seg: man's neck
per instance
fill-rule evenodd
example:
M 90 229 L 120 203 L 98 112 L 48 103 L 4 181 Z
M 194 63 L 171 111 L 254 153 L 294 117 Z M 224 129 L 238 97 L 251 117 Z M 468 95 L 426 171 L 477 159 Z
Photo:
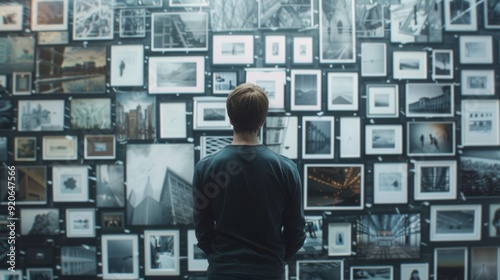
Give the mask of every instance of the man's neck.
M 234 131 L 233 134 L 233 140 L 231 144 L 234 145 L 260 145 L 259 141 L 258 140 L 257 133 L 239 132 Z

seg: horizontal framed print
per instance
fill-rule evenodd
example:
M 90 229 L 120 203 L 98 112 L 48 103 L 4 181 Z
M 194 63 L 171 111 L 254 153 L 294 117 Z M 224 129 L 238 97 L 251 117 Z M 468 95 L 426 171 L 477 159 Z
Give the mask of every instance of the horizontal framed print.
M 26 270 L 27 280 L 47 279 L 53 279 L 53 268 L 26 268 Z
M 457 198 L 457 161 L 415 161 L 414 190 L 414 200 L 451 200 Z
M 96 246 L 82 245 L 76 245 L 74 246 L 61 246 L 60 261 L 61 259 L 61 275 L 65 276 L 69 275 L 82 276 L 97 276 L 97 250 Z M 83 269 L 78 265 L 76 265 L 80 263 L 85 263 L 85 269 Z M 79 256 L 77 261 L 74 256 Z
M 462 146 L 481 146 L 500 145 L 500 119 L 500 100 L 490 100 L 468 99 L 466 100 L 462 100 Z
M 454 113 L 454 88 L 453 84 L 439 84 L 435 83 L 431 84 L 415 83 L 406 83 L 406 90 L 405 94 L 406 106 L 406 117 L 424 117 L 428 118 L 433 117 L 452 117 Z
M 102 211 L 101 214 L 101 228 L 103 232 L 118 232 L 123 231 L 125 223 L 125 216 L 123 211 Z
M 91 0 L 90 2 L 86 0 L 74 0 L 73 15 L 73 33 L 72 40 L 109 40 L 113 39 L 114 31 L 114 9 L 112 0 Z
M 208 14 L 205 12 L 197 12 L 161 13 L 153 12 L 151 18 L 152 25 L 151 32 L 151 50 L 154 51 L 168 52 L 173 51 L 204 51 L 208 50 Z
M 120 30 L 119 32 L 120 38 L 142 38 L 146 36 L 146 9 L 142 8 L 133 8 L 129 9 L 120 9 L 120 16 L 119 20 L 120 26 Z
M 289 28 L 305 28 L 312 27 L 313 23 L 313 0 L 283 2 L 276 2 L 273 0 L 263 0 L 259 2 L 258 18 L 259 22 L 258 28 L 269 28 L 273 30 Z
M 236 0 L 215 0 L 213 1 L 209 1 L 211 16 L 210 21 L 211 31 L 215 32 L 224 31 L 255 31 L 258 27 L 258 1 Z M 227 12 L 227 7 L 237 7 L 237 13 Z
M 485 0 L 484 3 L 484 27 L 487 29 L 500 29 L 500 17 L 498 13 L 499 6 L 500 4 L 498 1 L 492 0 Z
M 91 237 L 95 237 L 95 208 L 67 208 L 66 211 L 66 236 L 70 238 Z
M 286 64 L 286 35 L 266 35 L 265 38 L 265 64 Z
M 54 165 L 52 168 L 53 196 L 53 202 L 84 202 L 88 201 L 89 194 L 88 181 L 88 170 L 87 166 L 71 165 Z
M 31 72 L 14 72 L 12 75 L 12 91 L 13 95 L 29 95 L 31 94 L 32 82 L 32 77 Z
M 253 35 L 213 35 L 213 49 L 212 62 L 214 65 L 223 64 L 249 64 L 249 65 L 254 63 L 254 39 Z
M 205 89 L 205 64 L 204 57 L 200 56 L 185 57 L 173 56 L 164 56 L 160 57 L 149 57 L 149 76 L 148 93 L 204 93 Z
M 393 51 L 393 77 L 396 79 L 427 79 L 427 52 L 423 51 Z
M 206 254 L 197 246 L 198 241 L 195 234 L 195 230 L 189 230 L 187 231 L 188 261 L 188 271 L 207 271 L 208 267 L 208 262 Z
M 291 75 L 291 111 L 308 111 L 321 110 L 321 70 L 312 70 L 306 69 L 304 70 L 294 69 L 290 71 Z
M 59 217 L 60 217 L 58 208 L 20 208 L 20 223 L 21 227 L 20 231 L 21 235 L 26 236 L 34 236 L 57 235 L 60 233 Z
M 454 0 L 444 0 L 444 26 L 446 31 L 476 31 L 478 26 L 477 25 L 477 5 L 476 0 L 466 0 L 462 1 Z
M 323 275 L 327 275 L 329 279 L 344 279 L 344 260 L 298 260 L 296 263 L 296 279 L 299 280 L 315 279 L 319 279 L 323 278 Z
M 489 215 L 488 219 L 489 227 L 489 237 L 500 237 L 500 204 L 490 204 L 489 207 Z
M 450 247 L 446 248 L 434 248 L 434 279 L 438 280 L 453 279 L 467 279 L 468 271 L 468 247 Z
M 481 198 L 500 197 L 500 189 L 497 187 L 500 181 L 497 168 L 500 164 L 500 151 L 487 148 L 485 149 L 464 149 L 460 155 L 459 176 L 458 182 L 460 185 L 460 192 L 467 198 Z
M 35 137 L 15 137 L 14 140 L 14 160 L 17 161 L 36 161 L 37 159 L 37 138 Z
M 377 204 L 406 204 L 408 201 L 408 163 L 374 163 L 374 203 Z
M 350 223 L 328 223 L 328 256 L 351 256 L 351 240 L 352 236 L 351 225 Z
M 335 125 L 333 116 L 304 116 L 302 119 L 302 126 L 303 130 L 302 135 L 302 159 L 334 159 L 334 130 L 335 132 L 334 125 Z
M 392 43 L 399 43 L 403 44 L 408 43 L 441 43 L 443 39 L 442 5 L 442 1 L 438 1 L 434 0 L 423 2 L 416 0 L 404 0 L 402 1 L 392 2 L 389 9 L 382 8 L 382 10 L 389 11 L 390 17 L 386 16 L 385 21 L 389 23 L 390 37 Z M 378 23 L 380 15 L 376 17 Z M 372 24 L 369 21 L 368 25 Z M 370 2 L 371 4 L 377 4 Z
M 196 130 L 231 130 L 232 126 L 228 117 L 226 107 L 226 98 L 220 97 L 196 97 L 192 99 L 194 104 L 193 129 Z
M 144 230 L 144 237 L 145 275 L 180 275 L 180 271 L 179 232 L 178 230 Z
M 358 73 L 349 73 L 329 72 L 327 75 L 327 86 L 328 104 L 327 109 L 333 111 L 358 111 L 358 100 L 359 96 L 358 87 Z
M 110 83 L 111 86 L 142 86 L 144 77 L 144 45 L 111 45 L 111 63 L 110 70 L 111 74 Z
M 368 84 L 366 87 L 366 93 L 367 117 L 374 118 L 395 118 L 399 117 L 399 86 L 396 84 L 391 84 L 387 85 L 381 84 Z
M 433 79 L 454 79 L 454 63 L 453 50 L 432 50 L 432 61 L 433 69 L 432 75 Z
M 429 279 L 429 264 L 427 263 L 404 263 L 406 264 L 401 264 L 401 270 L 400 268 L 401 274 L 401 279 L 419 280 L 420 279 Z
M 76 160 L 78 157 L 78 145 L 77 147 L 78 140 L 77 136 L 73 136 L 69 135 L 65 136 L 43 136 L 42 141 L 42 160 Z
M 187 136 L 186 102 L 173 102 L 171 103 L 160 103 L 160 138 L 186 138 Z
M 47 169 L 46 165 L 32 166 L 21 165 L 23 166 L 16 166 L 16 204 L 21 205 L 42 205 L 47 203 Z M 0 195 L 4 198 L 0 204 L 8 204 L 7 194 L 9 190 L 8 188 L 7 177 L 8 171 L 7 167 L 0 167 L 0 178 L 5 181 L 0 187 Z
M 455 154 L 455 122 L 449 121 L 445 121 L 441 122 L 407 122 L 407 150 L 408 156 L 443 156 L 448 155 L 450 156 Z
M 18 31 L 22 30 L 23 26 L 23 5 L 1 5 L 0 13 L 0 17 L 3 19 L 0 23 L 0 31 Z
M 490 96 L 495 94 L 495 74 L 494 70 L 461 70 L 461 94 L 465 96 L 468 95 L 483 95 Z
M 112 135 L 96 134 L 98 135 L 84 135 L 84 152 L 85 150 L 84 157 L 86 159 L 115 159 L 116 151 L 116 137 L 114 134 Z
M 69 42 L 69 32 L 67 31 L 41 31 L 37 32 L 37 44 L 40 45 L 67 45 Z
M 350 280 L 372 279 L 383 280 L 393 280 L 393 266 L 350 266 Z
M 4 270 L 6 271 L 0 271 L 0 279 L 3 280 L 22 280 L 23 278 L 23 272 L 22 270 L 12 271 Z
M 232 134 L 231 136 L 200 136 L 200 147 L 201 145 L 200 154 L 200 158 L 202 158 L 218 151 L 226 146 L 231 144 L 233 139 L 233 138 Z
M 113 1 L 113 6 L 116 8 L 139 7 L 141 7 L 156 8 L 163 7 L 163 0 L 111 0 Z
M 279 68 L 246 68 L 246 82 L 252 83 L 257 85 L 261 87 L 267 95 L 269 100 L 269 111 L 285 111 L 285 96 L 286 74 L 285 69 Z
M 467 205 L 462 204 L 458 205 L 431 205 L 430 222 L 430 241 L 472 241 L 481 239 L 481 220 L 482 216 L 481 212 L 482 208 L 481 205 Z
M 18 105 L 18 131 L 62 131 L 64 126 L 64 100 L 19 100 Z
M 363 209 L 364 189 L 364 165 L 360 164 L 304 164 L 305 191 L 304 202 L 305 210 L 356 210 Z
M 169 0 L 169 7 L 193 7 L 208 6 L 209 2 L 209 0 Z M 156 2 L 159 0 L 149 0 L 152 1 Z
M 382 77 L 387 75 L 387 64 L 386 43 L 361 43 L 361 58 L 362 62 L 361 69 L 361 75 L 365 77 Z
M 492 36 L 467 36 L 463 35 L 459 37 L 460 64 L 489 64 L 493 63 L 493 43 Z
M 34 31 L 61 30 L 67 30 L 68 26 L 68 8 L 69 2 L 64 0 L 32 0 L 31 15 L 31 29 Z
M 102 277 L 105 279 L 139 279 L 139 265 L 138 236 L 134 234 L 103 234 L 101 237 L 102 265 Z
M 340 117 L 340 158 L 359 158 L 361 155 L 361 136 L 360 138 L 361 130 L 361 122 L 360 117 Z
M 38 244 L 32 247 L 26 247 L 26 261 L 25 265 L 28 267 L 29 266 L 50 266 L 54 265 L 54 247 L 49 245 L 50 246 L 39 246 Z
M 238 72 L 236 71 L 215 71 L 212 73 L 213 79 L 213 94 L 229 94 L 238 84 Z
M 93 129 L 102 130 L 108 130 L 112 129 L 111 110 L 111 98 L 70 98 L 70 127 L 73 129 L 82 129 L 89 130 Z
M 386 25 L 385 24 L 386 18 L 387 18 L 385 9 L 380 5 L 375 4 L 368 2 L 357 2 L 355 11 L 356 29 L 356 34 L 357 38 L 384 38 Z M 365 16 L 367 12 L 371 15 L 368 17 Z
M 308 64 L 313 63 L 313 38 L 311 37 L 294 37 L 293 40 L 293 63 L 296 64 Z
M 402 154 L 403 151 L 402 146 L 402 125 L 365 125 L 365 154 L 369 155 L 398 154 Z

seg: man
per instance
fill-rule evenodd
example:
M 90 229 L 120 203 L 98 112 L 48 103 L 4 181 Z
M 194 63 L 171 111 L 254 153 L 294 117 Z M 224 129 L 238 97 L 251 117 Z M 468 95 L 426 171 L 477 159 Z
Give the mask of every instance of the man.
M 209 264 L 208 273 L 208 280 L 271 279 L 283 279 L 285 263 L 301 248 L 305 239 L 305 223 L 302 202 L 302 191 L 300 178 L 295 164 L 286 157 L 276 154 L 258 142 L 257 133 L 264 123 L 268 111 L 269 101 L 263 89 L 251 83 L 244 83 L 235 88 L 228 97 L 226 103 L 227 112 L 233 128 L 233 142 L 219 151 L 202 159 L 196 164 L 193 181 L 194 219 L 198 245 L 207 255 Z

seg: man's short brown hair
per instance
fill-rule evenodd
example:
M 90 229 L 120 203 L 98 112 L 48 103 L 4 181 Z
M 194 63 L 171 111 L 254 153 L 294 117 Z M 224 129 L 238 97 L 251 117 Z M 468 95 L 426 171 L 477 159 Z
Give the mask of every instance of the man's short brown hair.
M 257 132 L 264 122 L 267 116 L 269 104 L 268 97 L 262 88 L 252 83 L 244 83 L 237 86 L 229 95 L 226 101 L 226 106 L 227 112 L 233 126 L 234 131 L 239 132 Z

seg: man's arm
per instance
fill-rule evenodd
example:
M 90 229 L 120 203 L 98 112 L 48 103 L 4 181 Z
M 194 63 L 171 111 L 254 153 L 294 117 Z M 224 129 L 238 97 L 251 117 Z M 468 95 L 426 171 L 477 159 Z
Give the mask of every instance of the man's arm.
M 211 253 L 212 249 L 212 244 L 215 240 L 214 223 L 215 220 L 210 202 L 208 198 L 202 193 L 204 188 L 203 183 L 204 181 L 199 177 L 201 176 L 197 166 L 196 166 L 193 178 L 193 203 L 194 207 L 193 212 L 193 216 L 195 228 L 195 232 L 198 242 L 198 247 L 205 252 L 207 256 Z

